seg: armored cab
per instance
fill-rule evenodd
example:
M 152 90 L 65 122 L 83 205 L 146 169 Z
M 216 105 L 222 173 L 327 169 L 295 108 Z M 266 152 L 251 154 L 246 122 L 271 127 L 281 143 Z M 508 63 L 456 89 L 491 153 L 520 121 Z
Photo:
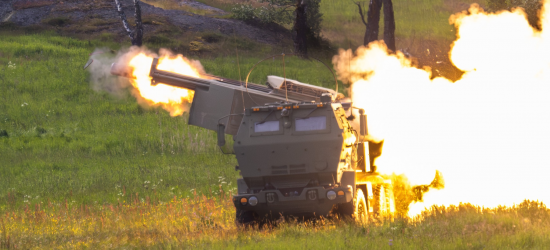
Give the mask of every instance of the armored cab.
M 258 217 L 283 214 L 296 215 L 327 215 L 335 204 L 351 202 L 353 198 L 355 170 L 351 164 L 350 158 L 357 137 L 347 120 L 342 103 L 320 102 L 303 102 L 301 103 L 276 103 L 252 107 L 246 110 L 238 132 L 234 137 L 234 149 L 239 165 L 239 169 L 243 178 L 238 180 L 238 194 L 234 199 L 237 209 L 243 211 L 254 211 Z

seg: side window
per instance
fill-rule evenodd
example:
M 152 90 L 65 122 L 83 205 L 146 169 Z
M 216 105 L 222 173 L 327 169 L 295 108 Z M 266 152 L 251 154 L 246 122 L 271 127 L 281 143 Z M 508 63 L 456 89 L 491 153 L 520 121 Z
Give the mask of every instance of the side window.
M 295 130 L 298 131 L 309 131 L 322 130 L 326 130 L 327 126 L 327 117 L 323 116 L 316 116 L 318 117 L 298 118 L 295 121 Z
M 257 133 L 266 132 L 270 132 L 279 131 L 280 127 L 279 121 L 267 121 L 263 122 L 255 122 L 254 127 L 254 132 Z

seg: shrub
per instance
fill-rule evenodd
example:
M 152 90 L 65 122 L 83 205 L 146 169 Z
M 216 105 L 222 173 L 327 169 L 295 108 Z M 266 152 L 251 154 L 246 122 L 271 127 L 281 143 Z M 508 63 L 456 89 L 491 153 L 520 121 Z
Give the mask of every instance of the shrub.
M 256 8 L 249 4 L 245 4 L 237 5 L 231 10 L 233 18 L 246 21 L 251 20 L 258 20 L 263 23 L 291 24 L 295 18 L 294 8 L 296 4 L 294 0 L 259 0 L 260 3 L 267 3 L 266 5 Z M 322 16 L 320 9 L 320 0 L 306 0 L 306 10 L 308 33 L 307 35 L 311 38 L 317 38 L 320 36 Z
M 251 20 L 255 18 L 255 8 L 251 6 L 253 5 L 247 4 L 237 4 L 236 6 L 231 9 L 233 19 L 234 18 L 240 20 L 246 21 Z

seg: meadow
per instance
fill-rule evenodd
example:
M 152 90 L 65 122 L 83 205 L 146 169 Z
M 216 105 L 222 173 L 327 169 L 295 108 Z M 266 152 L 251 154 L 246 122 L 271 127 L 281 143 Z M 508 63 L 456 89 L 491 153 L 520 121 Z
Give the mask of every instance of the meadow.
M 105 39 L 82 40 L 48 32 L 34 33 L 0 29 L 0 249 L 86 248 L 219 249 L 362 249 L 544 249 L 550 242 L 550 211 L 541 203 L 526 201 L 516 206 L 488 209 L 465 204 L 454 207 L 435 207 L 424 212 L 423 218 L 401 218 L 363 225 L 334 219 L 325 219 L 311 222 L 281 221 L 278 225 L 260 229 L 239 229 L 233 224 L 234 210 L 230 197 L 235 192 L 238 173 L 233 169 L 237 163 L 232 155 L 225 156 L 217 149 L 215 132 L 187 125 L 187 116 L 172 117 L 161 108 L 140 106 L 127 88 L 108 91 L 91 84 L 89 72 L 82 68 L 92 51 L 101 47 L 119 50 L 128 44 Z M 238 58 L 232 43 L 228 43 L 226 53 L 221 56 L 193 54 L 192 58 L 199 59 L 208 73 L 235 79 L 244 79 L 250 68 L 266 55 L 279 54 L 281 49 L 254 43 L 246 45 L 253 50 L 238 49 Z M 332 76 L 322 63 L 287 57 L 286 66 L 287 77 L 314 84 L 334 88 Z M 353 22 L 356 27 L 363 25 L 353 19 L 355 7 L 334 2 L 332 6 L 325 5 L 325 22 Z M 263 62 L 251 75 L 251 82 L 263 83 L 267 74 L 282 75 L 280 57 Z M 318 58 L 329 64 L 330 56 L 320 54 Z M 424 17 L 424 23 L 443 18 L 437 17 Z M 435 32 L 429 34 L 453 37 L 441 29 L 441 33 Z M 399 32 L 402 37 L 409 37 L 415 33 Z M 438 1 L 420 2 L 435 5 L 442 3 Z M 163 44 L 150 44 L 154 50 Z M 338 28 L 327 25 L 327 32 Z

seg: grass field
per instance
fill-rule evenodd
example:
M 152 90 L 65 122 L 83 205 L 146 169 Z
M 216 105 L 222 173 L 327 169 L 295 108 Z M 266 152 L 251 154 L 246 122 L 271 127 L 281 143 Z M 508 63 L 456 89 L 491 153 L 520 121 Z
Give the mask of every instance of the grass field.
M 187 125 L 187 116 L 171 117 L 163 109 L 141 107 L 126 89 L 114 94 L 94 90 L 90 83 L 90 74 L 81 68 L 96 47 L 106 47 L 117 50 L 122 46 L 112 41 L 82 40 L 46 33 L 32 35 L 0 30 L 0 249 L 86 248 L 221 249 L 391 249 L 545 249 L 550 243 L 550 211 L 542 203 L 526 202 L 512 208 L 485 209 L 466 204 L 450 208 L 437 207 L 425 212 L 423 220 L 403 219 L 365 225 L 331 219 L 302 223 L 291 221 L 282 222 L 276 227 L 245 230 L 236 228 L 233 222 L 234 209 L 229 197 L 235 192 L 238 173 L 233 169 L 237 163 L 233 156 L 222 155 L 216 145 L 216 133 Z M 277 48 L 251 43 L 240 49 L 237 60 L 234 43 L 244 42 L 227 40 L 224 56 L 203 55 L 199 58 L 208 73 L 235 79 L 244 79 L 250 68 L 265 55 L 280 53 Z M 288 58 L 286 62 L 286 77 L 327 87 L 334 88 L 331 73 L 319 62 Z M 354 20 L 355 5 L 342 2 L 323 5 L 326 22 L 352 22 L 359 28 L 362 24 Z M 281 60 L 276 58 L 262 63 L 251 75 L 251 82 L 263 83 L 267 74 L 282 75 Z M 443 16 L 423 16 L 416 34 L 402 28 L 400 35 L 425 34 L 446 37 L 444 28 L 431 30 L 429 24 Z M 443 3 L 430 0 L 411 5 L 410 10 L 420 12 Z M 330 62 L 330 56 L 320 56 L 324 62 Z M 337 25 L 325 29 L 339 29 Z M 255 48 L 247 52 L 246 46 Z M 163 44 L 151 44 L 157 48 Z
M 469 205 L 449 208 L 437 208 L 425 214 L 424 220 L 397 219 L 393 222 L 363 225 L 337 220 L 324 220 L 313 223 L 282 222 L 278 227 L 261 230 L 244 230 L 236 228 L 233 223 L 234 209 L 229 198 L 234 191 L 237 174 L 232 168 L 236 163 L 232 156 L 223 156 L 215 146 L 215 133 L 186 125 L 186 117 L 169 117 L 168 113 L 157 108 L 143 108 L 126 92 L 117 96 L 93 90 L 89 82 L 89 74 L 81 68 L 92 49 L 106 44 L 78 40 L 54 35 L 34 35 L 0 36 L 0 165 L 0 247 L 20 249 L 37 248 L 195 248 L 284 249 L 397 248 L 424 249 L 495 249 L 542 248 L 550 242 L 550 212 L 541 204 L 527 202 L 518 207 L 486 210 Z M 214 59 L 200 59 L 208 72 L 238 79 L 238 71 L 234 67 L 236 58 L 227 57 Z M 289 71 L 289 76 L 322 85 L 323 67 L 309 65 L 308 70 Z M 278 71 L 281 63 L 273 60 L 257 71 L 255 81 L 262 82 L 260 75 Z M 248 68 L 260 58 L 240 58 L 242 68 Z M 302 66 L 313 62 L 291 59 L 287 65 Z
M 191 189 L 198 188 L 203 193 L 211 188 L 218 189 L 219 176 L 227 179 L 226 190 L 233 189 L 237 173 L 232 169 L 236 163 L 232 156 L 223 156 L 215 145 L 215 132 L 187 125 L 187 116 L 173 118 L 160 109 L 144 109 L 125 91 L 116 96 L 92 90 L 88 77 L 88 72 L 81 69 L 90 54 L 98 44 L 50 35 L 26 35 L 22 36 L 2 36 L 0 48 L 1 96 L 0 128 L 8 134 L 0 138 L 0 148 L 3 158 L 0 179 L 1 198 L 5 198 L 8 193 L 17 197 L 33 197 L 16 201 L 73 200 L 79 202 L 113 202 L 121 199 L 116 188 L 132 193 L 163 198 L 171 198 L 173 194 L 188 195 Z M 287 77 L 329 87 L 335 87 L 330 72 L 320 62 L 287 58 Z M 235 79 L 240 79 L 235 56 L 201 60 L 207 72 Z M 282 74 L 281 59 L 269 59 L 258 67 L 250 76 L 252 82 L 263 83 L 267 74 Z M 242 80 L 250 69 L 260 58 L 248 57 L 240 60 Z

